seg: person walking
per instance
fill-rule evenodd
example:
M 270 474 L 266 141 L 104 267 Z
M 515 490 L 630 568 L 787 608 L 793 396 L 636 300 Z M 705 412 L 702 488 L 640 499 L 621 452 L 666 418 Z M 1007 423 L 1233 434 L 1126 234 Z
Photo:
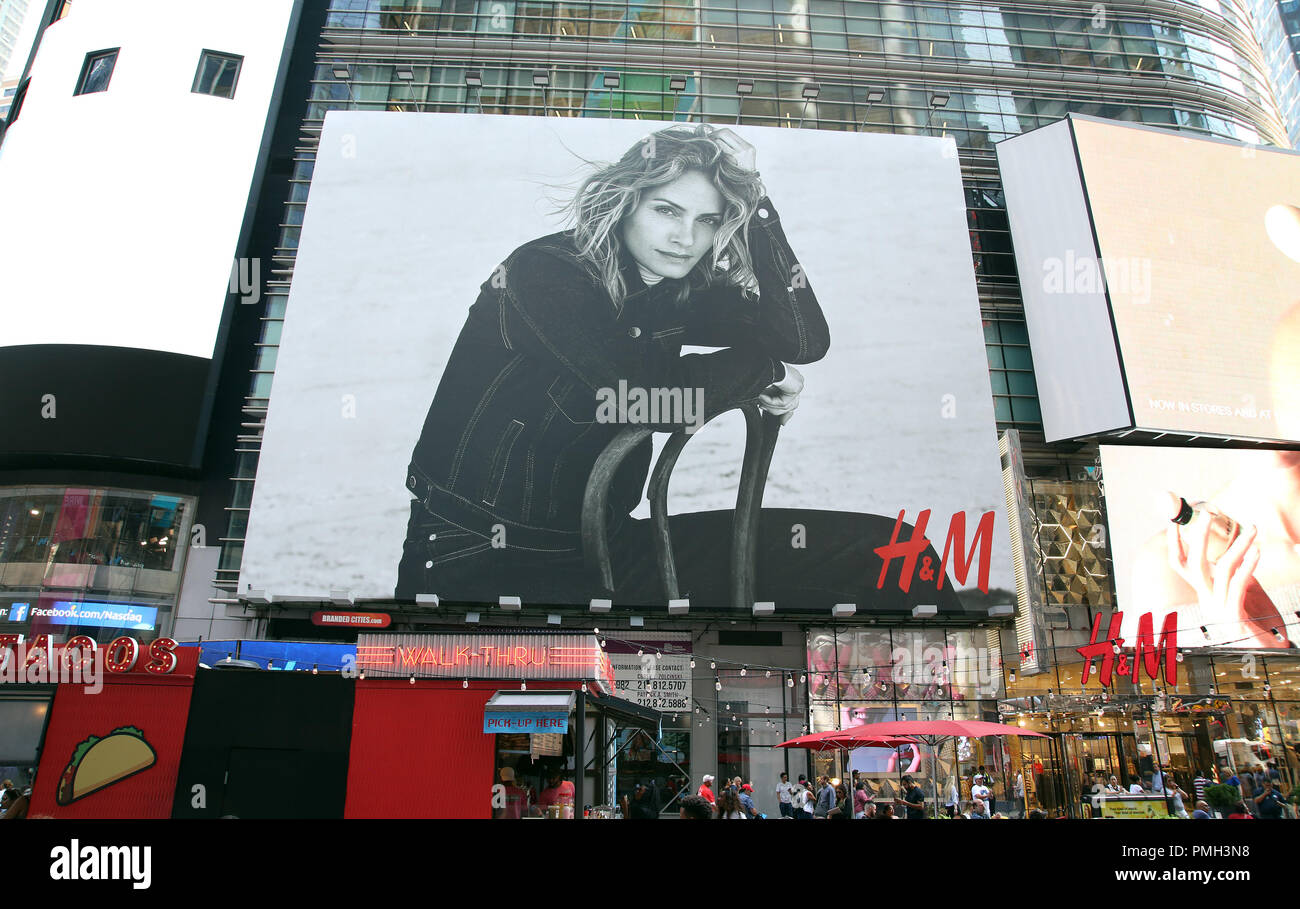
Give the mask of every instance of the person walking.
M 1193 781 L 1193 791 L 1197 802 L 1203 801 L 1205 797 L 1205 790 L 1207 786 L 1213 785 L 1215 781 L 1210 776 L 1210 771 L 1202 771 Z
M 745 819 L 749 817 L 742 806 L 739 798 L 730 785 L 718 795 L 717 809 L 719 819 Z
M 795 819 L 813 819 L 815 815 L 815 797 L 811 785 L 807 779 L 801 776 L 800 785 L 796 791 L 797 801 Z
M 794 800 L 795 792 L 795 786 L 790 783 L 788 773 L 782 771 L 776 791 L 781 818 L 794 818 L 795 814 Z
M 863 819 L 869 802 L 869 797 L 866 790 L 864 781 L 859 780 L 856 785 L 854 792 L 853 805 L 854 809 L 853 814 L 853 819 Z
M 759 815 L 752 797 L 753 787 L 747 783 L 740 784 L 738 798 L 743 810 L 747 815 L 748 819 L 756 819 Z
M 1280 792 L 1274 788 L 1272 781 L 1266 778 L 1262 781 L 1261 792 L 1254 798 L 1257 816 L 1261 819 L 1280 819 L 1284 817 L 1283 808 L 1285 801 Z
M 925 794 L 910 775 L 905 775 L 902 779 L 904 793 L 902 798 L 895 798 L 895 804 L 905 806 L 907 820 L 926 818 L 925 807 Z
M 829 777 L 823 775 L 820 779 L 820 788 L 817 793 L 816 803 L 814 813 L 816 818 L 826 819 L 830 810 L 836 806 L 836 797 L 834 788 L 830 784 Z
M 711 806 L 716 807 L 717 803 L 717 799 L 712 787 L 715 777 L 710 774 L 705 774 L 702 779 L 702 782 L 697 792 L 698 796 L 706 800 Z

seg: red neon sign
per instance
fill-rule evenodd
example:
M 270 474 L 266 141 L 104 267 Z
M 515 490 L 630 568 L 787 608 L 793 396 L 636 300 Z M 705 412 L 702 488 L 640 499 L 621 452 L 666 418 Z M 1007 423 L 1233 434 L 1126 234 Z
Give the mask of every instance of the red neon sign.
M 1137 637 L 1132 660 L 1122 651 L 1124 640 L 1119 635 L 1124 613 L 1115 611 L 1111 617 L 1106 637 L 1101 637 L 1101 614 L 1095 617 L 1089 644 L 1076 649 L 1084 659 L 1081 683 L 1086 685 L 1090 677 L 1093 660 L 1099 658 L 1098 680 L 1103 687 L 1109 687 L 1116 671 L 1120 677 L 1129 677 L 1137 685 L 1140 668 L 1154 681 L 1159 679 L 1161 672 L 1161 657 L 1163 653 L 1163 673 L 1165 684 L 1177 685 L 1177 612 L 1171 612 L 1166 615 L 1157 644 L 1153 631 L 1153 614 L 1147 613 L 1139 619 Z
M 71 671 L 79 667 L 83 672 L 98 659 L 102 660 L 104 668 L 110 673 L 119 674 L 142 671 L 149 674 L 164 675 L 173 673 L 179 664 L 176 652 L 179 645 L 174 639 L 158 637 L 143 650 L 139 642 L 130 636 L 120 636 L 102 648 L 92 638 L 78 634 L 65 643 L 58 642 L 58 635 L 42 634 L 36 636 L 25 647 L 23 634 L 0 634 L 0 655 L 25 653 L 23 670 L 41 661 L 51 670 L 58 664 Z

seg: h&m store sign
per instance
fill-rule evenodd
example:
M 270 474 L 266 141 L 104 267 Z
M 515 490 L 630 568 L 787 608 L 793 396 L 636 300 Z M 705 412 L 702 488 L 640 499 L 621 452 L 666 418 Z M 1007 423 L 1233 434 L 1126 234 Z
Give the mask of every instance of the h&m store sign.
M 1103 617 L 1099 614 L 1095 617 L 1089 644 L 1076 649 L 1084 659 L 1080 683 L 1086 685 L 1090 679 L 1094 660 L 1100 660 L 1097 677 L 1102 687 L 1109 687 L 1117 676 L 1130 678 L 1133 684 L 1138 684 L 1141 670 L 1153 681 L 1158 681 L 1163 671 L 1164 683 L 1171 686 L 1178 682 L 1177 612 L 1170 612 L 1166 615 L 1157 641 L 1154 632 L 1154 619 L 1151 613 L 1144 614 L 1138 621 L 1137 637 L 1131 655 L 1124 650 L 1124 639 L 1119 635 L 1124 613 L 1116 612 L 1111 615 L 1106 637 L 1101 636 Z

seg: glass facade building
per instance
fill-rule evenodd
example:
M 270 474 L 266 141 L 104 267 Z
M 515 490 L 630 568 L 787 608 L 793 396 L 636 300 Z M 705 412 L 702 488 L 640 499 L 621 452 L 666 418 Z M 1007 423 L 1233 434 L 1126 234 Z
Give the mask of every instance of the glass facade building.
M 1251 11 L 1257 36 L 1261 44 L 1272 85 L 1290 137 L 1292 147 L 1300 146 L 1300 0 L 1251 0 Z
M 994 143 L 1076 112 L 1239 141 L 1287 145 L 1287 137 L 1246 8 L 1237 0 L 1167 0 L 1101 5 L 757 0 L 573 3 L 490 0 L 331 0 L 287 198 L 246 411 L 252 417 L 265 413 L 320 130 L 329 110 L 476 112 L 520 116 L 599 117 L 913 134 L 952 138 L 957 145 L 966 191 L 972 253 L 985 323 L 986 344 L 999 427 L 1020 429 L 1030 449 L 1041 436 L 1041 421 Z M 254 432 L 239 439 L 238 489 L 217 586 L 234 591 L 238 578 L 249 486 L 255 477 L 259 436 Z M 1060 463 L 1059 479 L 1072 480 L 1078 465 Z M 1047 450 L 1039 456 L 1050 464 L 1061 459 Z

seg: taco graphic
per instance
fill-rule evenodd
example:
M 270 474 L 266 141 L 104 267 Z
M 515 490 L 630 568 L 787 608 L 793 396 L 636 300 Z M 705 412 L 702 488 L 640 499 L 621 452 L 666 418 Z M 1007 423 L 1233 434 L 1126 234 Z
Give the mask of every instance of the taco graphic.
M 115 729 L 105 737 L 90 736 L 77 746 L 60 780 L 56 796 L 57 805 L 67 805 L 151 767 L 156 761 L 156 752 L 145 739 L 142 731 L 135 727 L 127 726 Z

